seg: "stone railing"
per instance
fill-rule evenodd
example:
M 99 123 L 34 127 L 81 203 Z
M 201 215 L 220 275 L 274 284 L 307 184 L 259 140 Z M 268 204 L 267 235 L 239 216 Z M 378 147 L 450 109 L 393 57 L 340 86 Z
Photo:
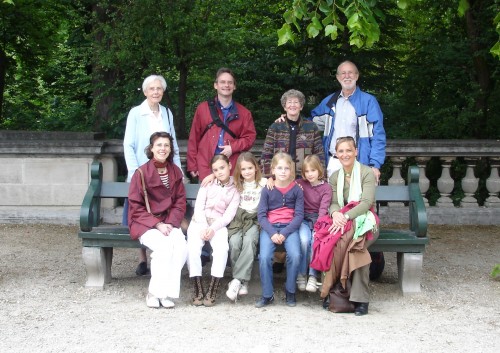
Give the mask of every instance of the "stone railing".
M 105 140 L 100 133 L 51 133 L 0 131 L 0 161 L 2 166 L 0 173 L 0 222 L 44 222 L 77 223 L 81 201 L 88 185 L 90 165 L 94 158 L 103 162 L 105 180 L 116 180 L 123 171 L 118 166 L 124 166 L 122 140 Z M 405 167 L 408 163 L 417 164 L 420 169 L 420 187 L 425 197 L 432 184 L 439 194 L 436 203 L 427 204 L 429 224 L 500 224 L 500 178 L 498 172 L 500 164 L 500 141 L 494 140 L 389 140 L 387 144 L 387 156 L 383 180 L 389 184 L 404 184 Z M 408 223 L 407 214 L 401 204 L 392 204 L 381 208 L 381 217 L 385 223 Z M 450 171 L 453 163 L 464 164 L 465 175 L 458 180 Z M 488 195 L 480 205 L 474 195 L 480 186 L 486 189 Z M 185 165 L 187 142 L 180 139 L 179 146 L 183 165 Z M 487 175 L 480 180 L 474 171 L 478 164 L 488 169 Z M 260 155 L 263 143 L 260 139 L 251 150 L 256 156 Z M 114 210 L 117 220 L 122 210 L 112 203 L 104 205 Z M 463 189 L 463 197 L 457 201 L 456 188 Z

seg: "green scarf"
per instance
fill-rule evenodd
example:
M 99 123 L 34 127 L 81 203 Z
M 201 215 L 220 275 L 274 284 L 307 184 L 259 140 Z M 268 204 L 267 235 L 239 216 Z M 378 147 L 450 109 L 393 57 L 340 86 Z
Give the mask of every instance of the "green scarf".
M 362 194 L 361 179 L 361 171 L 360 163 L 356 160 L 354 163 L 353 169 L 351 175 L 351 181 L 349 189 L 349 193 L 348 202 L 359 202 Z M 359 236 L 364 234 L 368 231 L 374 230 L 376 226 L 376 219 L 372 212 L 369 209 L 366 213 L 356 217 L 355 228 L 353 239 L 357 239 Z M 345 174 L 343 168 L 341 168 L 338 173 L 337 186 L 337 200 L 340 207 L 344 207 L 344 194 L 343 196 Z

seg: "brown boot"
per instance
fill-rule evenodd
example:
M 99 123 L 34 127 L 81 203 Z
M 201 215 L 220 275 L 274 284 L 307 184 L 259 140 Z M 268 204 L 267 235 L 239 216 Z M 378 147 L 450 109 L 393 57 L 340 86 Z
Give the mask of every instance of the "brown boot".
M 195 276 L 197 277 L 193 277 L 192 281 L 194 286 L 194 292 L 192 301 L 192 305 L 196 306 L 200 306 L 203 305 L 203 300 L 204 296 L 202 282 L 202 277 L 200 276 Z
M 216 298 L 218 290 L 220 283 L 220 279 L 222 278 L 217 278 L 212 276 L 208 291 L 207 292 L 203 301 L 204 306 L 209 307 L 213 306 L 215 303 Z

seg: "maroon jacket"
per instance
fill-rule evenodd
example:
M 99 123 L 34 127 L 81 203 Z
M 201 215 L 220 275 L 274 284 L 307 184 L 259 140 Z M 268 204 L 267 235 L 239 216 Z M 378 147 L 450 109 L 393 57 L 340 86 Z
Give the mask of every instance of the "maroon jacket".
M 186 194 L 184 185 L 182 181 L 183 176 L 181 171 L 174 163 L 168 163 L 167 168 L 170 188 L 167 189 L 160 179 L 158 172 L 152 160 L 139 167 L 144 173 L 144 178 L 152 214 L 147 211 L 145 202 L 140 173 L 136 170 L 131 180 L 128 198 L 129 204 L 128 222 L 130 231 L 130 235 L 132 239 L 137 239 L 147 231 L 154 228 L 158 222 L 162 222 L 173 225 L 176 228 L 180 227 L 180 224 L 185 214 L 186 208 Z
M 187 158 L 187 172 L 198 171 L 200 181 L 208 175 L 212 173 L 210 163 L 210 161 L 214 155 L 217 145 L 220 132 L 222 129 L 214 125 L 202 136 L 203 133 L 208 125 L 213 122 L 208 103 L 209 102 L 205 101 L 198 105 L 193 120 L 188 141 Z M 253 119 L 250 111 L 242 105 L 234 101 L 233 109 L 227 119 L 226 124 L 229 128 L 236 136 L 236 138 L 231 137 L 228 133 L 225 133 L 224 140 L 228 140 L 232 148 L 232 154 L 230 160 L 232 167 L 231 176 L 235 166 L 237 158 L 241 152 L 250 150 L 256 138 L 256 132 Z M 220 118 L 223 122 L 223 115 L 218 103 L 216 101 L 215 105 Z

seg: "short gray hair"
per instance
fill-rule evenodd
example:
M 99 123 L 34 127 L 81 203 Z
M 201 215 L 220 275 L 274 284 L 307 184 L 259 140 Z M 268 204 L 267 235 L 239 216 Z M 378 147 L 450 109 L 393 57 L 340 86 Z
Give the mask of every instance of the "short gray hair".
M 167 85 L 166 81 L 163 76 L 159 75 L 151 75 L 147 77 L 146 77 L 143 82 L 142 87 L 143 92 L 146 93 L 146 91 L 149 85 L 153 82 L 157 80 L 161 82 L 160 83 L 163 89 L 163 91 L 165 91 L 167 87 Z
M 286 104 L 286 101 L 290 98 L 297 98 L 302 107 L 304 107 L 305 103 L 305 97 L 303 93 L 299 91 L 294 89 L 290 89 L 283 94 L 281 98 L 281 103 L 284 108 Z

